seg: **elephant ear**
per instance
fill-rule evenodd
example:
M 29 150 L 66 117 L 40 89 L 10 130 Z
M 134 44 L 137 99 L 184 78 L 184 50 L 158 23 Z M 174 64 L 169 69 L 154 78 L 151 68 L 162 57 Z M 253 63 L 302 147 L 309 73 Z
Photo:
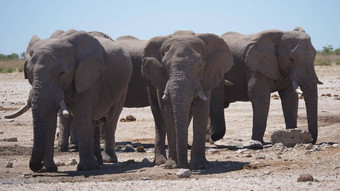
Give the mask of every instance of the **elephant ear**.
M 245 60 L 246 65 L 251 68 L 252 71 L 256 71 L 261 73 L 270 78 L 276 80 L 279 78 L 280 74 L 278 63 L 278 59 L 276 51 L 276 43 L 274 42 L 273 35 L 270 33 L 263 33 L 259 36 L 255 38 L 254 38 L 248 47 L 248 50 L 246 51 Z
M 31 39 L 26 50 L 25 55 L 24 69 L 24 73 L 25 79 L 28 79 L 28 76 L 27 65 L 33 54 L 32 46 L 41 39 L 38 36 L 34 35 Z
M 233 61 L 232 54 L 228 46 L 223 39 L 218 36 L 214 34 L 205 34 L 196 34 L 205 44 L 206 51 L 205 54 L 206 65 L 204 69 L 201 81 L 202 86 L 204 90 L 209 90 L 214 88 L 220 83 L 224 76 L 232 67 L 234 63 Z
M 147 43 L 144 49 L 142 63 L 142 74 L 147 83 L 151 83 L 154 87 L 163 92 L 164 92 L 166 84 L 168 80 L 168 76 L 164 67 L 161 63 L 162 58 L 160 50 L 163 43 L 168 37 L 154 37 Z
M 75 55 L 76 59 L 76 68 L 74 76 L 74 81 L 77 93 L 83 93 L 94 85 L 97 81 L 101 74 L 104 69 L 104 49 L 98 40 L 93 37 L 86 32 L 82 31 L 74 33 L 67 37 L 68 41 L 74 46 Z

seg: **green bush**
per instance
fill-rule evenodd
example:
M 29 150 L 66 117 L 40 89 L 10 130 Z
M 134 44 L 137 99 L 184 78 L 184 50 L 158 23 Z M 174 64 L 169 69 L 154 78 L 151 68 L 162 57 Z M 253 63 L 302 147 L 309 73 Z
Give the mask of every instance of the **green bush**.
M 319 66 L 330 66 L 331 65 L 331 61 L 326 59 L 324 60 L 315 60 L 314 65 Z

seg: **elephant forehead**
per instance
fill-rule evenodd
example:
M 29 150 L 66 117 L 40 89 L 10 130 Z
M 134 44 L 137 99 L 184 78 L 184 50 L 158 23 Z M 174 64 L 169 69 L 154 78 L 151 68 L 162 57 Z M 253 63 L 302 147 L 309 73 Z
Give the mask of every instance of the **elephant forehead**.
M 181 50 L 181 51 L 189 49 L 193 49 L 198 52 L 202 52 L 200 51 L 203 50 L 203 42 L 202 40 L 198 38 L 193 36 L 184 35 L 182 36 L 176 36 L 172 38 L 167 39 L 163 44 L 161 49 L 163 53 L 167 51 L 171 48 L 173 48 Z

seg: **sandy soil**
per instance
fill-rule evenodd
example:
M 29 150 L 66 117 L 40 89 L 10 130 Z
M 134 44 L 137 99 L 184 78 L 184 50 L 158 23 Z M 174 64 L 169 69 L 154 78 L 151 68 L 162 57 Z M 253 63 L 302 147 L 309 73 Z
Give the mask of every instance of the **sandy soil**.
M 320 79 L 325 84 L 319 86 L 319 137 L 317 145 L 313 147 L 312 152 L 303 147 L 295 148 L 282 148 L 275 146 L 260 150 L 249 150 L 239 154 L 235 151 L 224 149 L 217 149 L 213 144 L 207 143 L 206 148 L 207 159 L 211 162 L 209 168 L 201 171 L 194 171 L 190 178 L 179 179 L 176 175 L 177 169 L 165 169 L 160 166 L 154 166 L 145 160 L 153 161 L 154 126 L 152 114 L 149 107 L 137 109 L 124 109 L 121 116 L 133 115 L 138 119 L 134 122 L 119 122 L 116 134 L 116 141 L 124 147 L 129 141 L 131 145 L 142 144 L 146 147 L 146 152 L 124 152 L 117 148 L 118 152 L 119 163 L 102 165 L 100 170 L 85 172 L 77 172 L 74 165 L 60 166 L 57 173 L 32 173 L 28 166 L 32 145 L 33 132 L 31 112 L 27 112 L 22 116 L 12 121 L 5 120 L 4 116 L 23 106 L 26 100 L 30 87 L 29 83 L 24 79 L 22 73 L 0 74 L 0 190 L 156 190 L 204 190 L 310 190 L 340 190 L 340 148 L 336 143 L 340 143 L 340 76 L 340 66 L 323 67 L 316 67 L 316 71 Z M 232 138 L 249 139 L 251 135 L 252 113 L 250 102 L 239 102 L 230 105 L 230 108 L 225 110 L 227 129 L 225 138 Z M 269 143 L 272 132 L 285 128 L 282 112 L 279 100 L 272 98 L 265 140 Z M 298 123 L 299 128 L 306 130 L 307 126 L 305 106 L 302 98 L 299 102 Z M 78 161 L 78 152 L 55 152 L 55 161 L 67 163 L 72 157 Z M 311 174 L 315 181 L 303 182 L 298 182 L 298 177 L 302 174 Z M 14 164 L 12 168 L 6 168 L 6 164 L 10 161 Z M 10 142 L 3 139 L 18 138 L 16 142 Z M 190 130 L 189 145 L 192 140 L 192 131 Z

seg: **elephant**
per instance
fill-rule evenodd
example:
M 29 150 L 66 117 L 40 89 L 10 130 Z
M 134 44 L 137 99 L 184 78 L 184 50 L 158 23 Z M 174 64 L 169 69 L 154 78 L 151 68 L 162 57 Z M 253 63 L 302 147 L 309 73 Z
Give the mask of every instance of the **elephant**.
M 106 136 L 109 141 L 105 142 L 105 153 L 115 160 L 117 157 L 114 150 L 115 143 L 114 138 L 115 131 L 118 119 L 123 107 L 126 96 L 128 85 L 132 72 L 132 63 L 128 52 L 120 45 L 108 39 L 104 33 L 97 32 L 91 33 L 83 31 L 77 31 L 72 29 L 65 32 L 60 30 L 56 31 L 50 38 L 40 40 L 37 36 L 33 36 L 27 48 L 24 67 L 24 71 L 25 77 L 32 86 L 26 105 L 17 112 L 12 115 L 5 117 L 9 118 L 16 117 L 31 107 L 32 109 L 34 136 L 34 143 L 32 153 L 29 164 L 30 169 L 35 172 L 41 170 L 43 166 L 48 171 L 58 171 L 57 167 L 54 162 L 53 158 L 54 146 L 54 139 L 56 130 L 57 116 L 58 109 L 61 108 L 63 115 L 73 115 L 72 123 L 76 130 L 78 138 L 79 160 L 77 170 L 91 170 L 99 168 L 100 154 L 94 144 L 97 128 L 94 128 L 98 122 L 104 122 Z
M 224 108 L 228 108 L 229 104 L 238 101 L 250 101 L 252 104 L 253 116 L 252 139 L 264 143 L 263 138 L 267 123 L 270 101 L 270 94 L 277 91 L 281 99 L 283 113 L 287 129 L 296 128 L 297 124 L 298 94 L 303 92 L 306 107 L 308 123 L 308 129 L 311 134 L 313 139 L 312 143 L 316 144 L 318 132 L 317 117 L 318 99 L 317 84 L 320 83 L 314 69 L 314 61 L 316 52 L 311 42 L 311 38 L 300 26 L 291 31 L 269 30 L 254 34 L 245 35 L 235 32 L 227 32 L 221 36 L 228 45 L 233 54 L 233 58 L 235 63 L 231 70 L 224 77 L 235 84 L 232 86 L 224 86 L 222 83 L 212 91 L 211 110 L 210 114 L 211 122 L 210 126 L 212 132 L 211 139 L 215 141 L 223 137 L 225 133 L 225 127 Z
M 141 40 L 135 37 L 131 36 L 123 36 L 116 39 L 115 42 L 121 45 L 129 53 L 132 63 L 133 68 L 131 78 L 129 82 L 126 98 L 123 107 L 130 108 L 136 107 L 137 108 L 150 106 L 148 97 L 147 88 L 141 73 L 141 68 L 142 56 L 144 47 L 147 42 L 146 40 Z M 74 137 L 78 136 L 77 135 L 73 128 L 71 128 L 72 119 L 71 115 L 67 117 L 60 115 L 59 126 L 60 130 L 59 131 L 58 147 L 60 151 L 64 152 L 68 151 L 69 145 L 69 138 L 71 134 L 70 144 L 77 144 Z M 112 158 L 105 156 L 103 157 L 104 162 L 117 162 L 115 161 L 110 161 Z M 108 36 L 104 36 L 98 33 L 97 34 L 107 38 L 112 41 L 115 41 Z M 91 31 L 90 34 L 94 34 Z M 97 147 L 100 145 L 96 145 Z
M 144 51 L 142 65 L 142 73 L 148 88 L 151 108 L 159 111 L 160 119 L 156 122 L 164 125 L 156 125 L 156 133 L 159 141 L 158 145 L 159 152 L 155 152 L 155 164 L 165 163 L 165 168 L 185 168 L 198 169 L 207 167 L 208 162 L 205 156 L 205 138 L 208 121 L 211 90 L 222 80 L 225 73 L 229 71 L 233 63 L 232 55 L 226 43 L 217 35 L 208 33 L 202 34 L 197 34 L 192 31 L 177 31 L 172 34 L 167 36 L 158 36 L 151 39 L 145 46 Z M 191 118 L 193 118 L 193 130 L 194 134 L 191 152 L 191 160 L 189 165 L 187 156 L 188 140 L 188 128 Z M 167 159 L 164 148 L 164 145 L 159 143 L 165 140 L 167 134 L 169 150 L 169 156 Z

